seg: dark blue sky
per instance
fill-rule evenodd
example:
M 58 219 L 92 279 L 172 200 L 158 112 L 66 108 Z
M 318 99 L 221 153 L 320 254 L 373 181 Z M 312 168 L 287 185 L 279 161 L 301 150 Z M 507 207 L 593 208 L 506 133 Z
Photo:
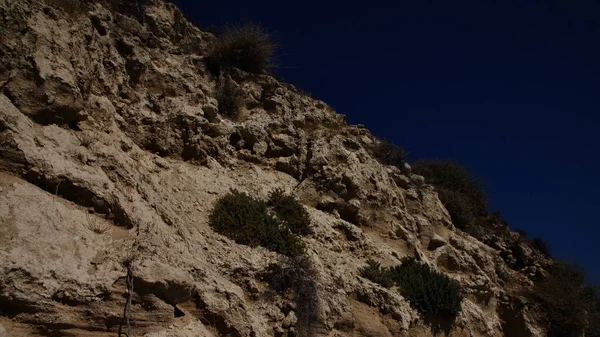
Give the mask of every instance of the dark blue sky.
M 352 123 L 363 123 L 378 137 L 387 139 L 405 148 L 411 161 L 425 157 L 457 160 L 484 180 L 492 208 L 500 210 L 513 228 L 521 228 L 548 241 L 556 257 L 579 260 L 586 267 L 593 282 L 600 282 L 600 157 L 600 2 L 570 0 L 558 1 L 451 1 L 361 2 L 354 5 L 348 2 L 226 1 L 203 2 L 179 0 L 178 4 L 185 14 L 203 27 L 256 20 L 275 33 L 281 46 L 277 74 L 332 106 Z

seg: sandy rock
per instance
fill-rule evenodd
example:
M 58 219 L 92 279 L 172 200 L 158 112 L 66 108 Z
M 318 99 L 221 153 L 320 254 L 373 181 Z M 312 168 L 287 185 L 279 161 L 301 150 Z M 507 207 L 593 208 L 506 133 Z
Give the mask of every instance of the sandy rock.
M 294 311 L 290 311 L 283 321 L 282 323 L 282 327 L 285 328 L 289 328 L 295 326 L 298 321 L 298 319 L 295 314 Z
M 194 288 L 194 280 L 192 276 L 183 271 L 168 265 L 158 262 L 146 260 L 142 260 L 138 264 L 135 260 L 133 269 L 135 270 L 134 276 L 138 292 L 153 294 L 171 304 L 175 304 L 187 301 L 191 299 Z
M 213 118 L 217 116 L 218 114 L 218 104 L 217 100 L 213 98 L 209 98 L 207 103 L 204 105 L 202 109 L 204 113 L 204 116 L 208 118 Z
M 434 235 L 430 240 L 427 249 L 430 250 L 434 250 L 447 244 L 447 242 L 440 236 L 436 234 L 434 234 Z

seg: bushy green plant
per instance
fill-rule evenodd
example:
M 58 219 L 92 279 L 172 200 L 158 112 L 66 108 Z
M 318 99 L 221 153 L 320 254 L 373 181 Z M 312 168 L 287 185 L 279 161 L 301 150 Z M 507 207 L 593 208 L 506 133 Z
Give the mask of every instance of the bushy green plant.
M 212 54 L 208 59 L 211 63 L 209 67 L 214 68 L 215 64 L 235 67 L 242 70 L 253 73 L 260 73 L 273 64 L 273 57 L 277 46 L 270 34 L 263 29 L 260 25 L 253 23 L 247 23 L 249 24 L 227 27 L 223 33 L 219 35 L 219 40 Z
M 406 152 L 400 147 L 391 143 L 382 140 L 374 146 L 373 151 L 373 156 L 381 163 L 385 165 L 392 165 L 397 167 L 403 172 L 407 169 L 405 168 L 406 158 Z
M 477 179 L 472 178 L 468 171 L 463 167 L 451 161 L 422 160 L 415 162 L 412 166 L 412 171 L 417 174 L 424 176 L 427 182 L 434 185 L 439 195 L 440 199 L 448 211 L 455 225 L 473 235 L 477 236 L 480 228 L 479 223 L 483 221 L 489 214 L 486 198 L 482 185 Z
M 380 263 L 375 261 L 376 260 L 369 259 L 366 266 L 365 266 L 359 270 L 361 276 L 379 284 L 387 288 L 391 288 L 394 284 L 394 280 L 388 268 L 382 268 Z
M 402 260 L 402 264 L 391 268 L 382 268 L 379 263 L 371 259 L 367 261 L 367 265 L 360 269 L 361 276 L 369 279 L 387 288 L 397 285 L 401 293 L 411 304 L 414 307 L 422 313 L 427 315 L 432 314 L 447 318 L 454 318 L 461 310 L 462 295 L 459 284 L 444 274 L 431 269 L 427 264 L 419 263 L 415 258 L 407 257 Z
M 215 231 L 232 239 L 238 243 L 254 247 L 259 245 L 276 252 L 291 256 L 299 255 L 304 251 L 304 246 L 298 237 L 292 233 L 288 227 L 269 213 L 266 202 L 251 197 L 244 193 L 233 190 L 218 200 L 209 218 L 210 224 Z
M 422 314 L 432 314 L 441 315 L 445 317 L 456 317 L 461 310 L 462 295 L 459 284 L 444 274 L 431 269 L 427 264 L 420 263 L 413 258 L 405 258 L 400 266 L 392 268 L 390 272 L 393 278 L 399 286 L 401 294 L 410 301 L 411 305 L 418 309 Z
M 279 218 L 284 221 L 292 233 L 300 235 L 306 235 L 311 234 L 312 231 L 310 217 L 305 208 L 291 195 L 286 195 L 282 189 L 274 189 L 269 196 L 269 206 L 272 206 L 274 211 Z

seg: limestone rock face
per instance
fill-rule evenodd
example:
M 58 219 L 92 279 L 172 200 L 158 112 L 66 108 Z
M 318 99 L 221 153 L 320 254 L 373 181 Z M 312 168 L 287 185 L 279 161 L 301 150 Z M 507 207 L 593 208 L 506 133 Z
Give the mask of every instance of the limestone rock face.
M 479 241 L 456 229 L 433 188 L 409 169 L 381 165 L 370 150 L 378 141 L 362 126 L 350 125 L 329 106 L 266 74 L 250 74 L 234 69 L 229 75 L 243 102 L 239 116 L 232 120 L 220 115 L 216 80 L 203 61 L 216 38 L 190 24 L 174 5 L 155 0 L 142 7 L 122 8 L 103 0 L 78 8 L 68 8 L 70 1 L 4 0 L 0 2 L 0 205 L 0 336 L 115 336 L 119 330 L 138 336 L 358 336 L 506 336 L 508 331 L 524 336 L 541 336 L 543 332 L 524 303 L 515 311 L 517 294 L 543 273 L 548 262 L 526 247 L 519 247 L 508 237 Z M 287 291 L 274 291 L 272 281 L 277 272 L 299 263 L 267 250 L 240 245 L 212 231 L 207 219 L 216 200 L 233 188 L 264 198 L 277 187 L 293 194 L 307 207 L 315 232 L 304 238 L 308 253 L 300 277 L 303 295 L 294 297 Z M 460 315 L 448 331 L 433 330 L 397 289 L 386 289 L 360 276 L 359 270 L 369 258 L 388 266 L 399 264 L 404 256 L 415 256 L 461 283 L 465 297 Z

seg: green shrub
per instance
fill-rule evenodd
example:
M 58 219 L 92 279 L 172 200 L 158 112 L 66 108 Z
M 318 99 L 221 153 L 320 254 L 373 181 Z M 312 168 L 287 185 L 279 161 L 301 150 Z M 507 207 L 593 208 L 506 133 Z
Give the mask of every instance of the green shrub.
M 233 26 L 229 27 L 219 36 L 219 40 L 212 54 L 207 58 L 210 63 L 208 68 L 214 68 L 215 64 L 235 67 L 242 70 L 253 73 L 261 73 L 267 68 L 272 66 L 274 53 L 277 47 L 270 34 L 257 24 L 250 23 L 239 26 Z
M 402 172 L 406 171 L 405 165 L 406 161 L 406 154 L 404 150 L 400 147 L 391 143 L 382 140 L 374 146 L 373 151 L 373 156 L 381 163 L 385 165 L 392 165 L 398 167 Z
M 379 284 L 387 288 L 391 288 L 394 284 L 394 280 L 391 274 L 387 268 L 381 268 L 381 264 L 371 259 L 367 260 L 367 265 L 359 270 L 361 276 Z
M 233 190 L 218 200 L 209 218 L 210 224 L 215 231 L 232 239 L 237 243 L 255 247 L 260 245 L 268 249 L 285 255 L 294 256 L 299 255 L 303 253 L 304 247 L 300 239 L 290 231 L 286 225 L 271 215 L 268 211 L 266 202 L 251 197 L 244 193 Z
M 424 176 L 427 182 L 435 186 L 441 200 L 452 218 L 453 222 L 457 227 L 462 229 L 477 237 L 479 235 L 480 225 L 489 214 L 486 198 L 482 185 L 477 179 L 472 178 L 467 170 L 463 167 L 453 162 L 449 161 L 422 160 L 415 162 L 412 166 L 412 171 L 417 174 Z
M 379 263 L 371 259 L 367 261 L 367 265 L 360 269 L 361 276 L 369 279 L 387 288 L 398 285 L 401 293 L 411 304 L 415 308 L 425 315 L 437 315 L 448 318 L 455 318 L 457 314 L 461 311 L 462 296 L 459 284 L 444 274 L 431 269 L 427 264 L 419 263 L 413 258 L 404 258 L 401 265 L 391 268 L 382 268 Z
M 392 268 L 390 272 L 398 285 L 403 296 L 408 299 L 411 304 L 423 314 L 430 314 L 441 315 L 445 317 L 456 317 L 461 310 L 462 295 L 459 284 L 444 274 L 431 269 L 427 264 L 419 263 L 413 258 L 405 258 L 400 266 Z
M 291 195 L 286 195 L 282 189 L 276 189 L 269 194 L 269 206 L 272 206 L 277 216 L 284 221 L 292 233 L 304 236 L 312 233 L 311 223 L 309 215 L 305 208 Z
M 531 243 L 532 247 L 537 250 L 544 255 L 548 257 L 552 256 L 551 255 L 551 251 L 550 246 L 544 239 L 537 237 L 533 239 L 532 238 Z
M 549 276 L 536 286 L 530 296 L 539 307 L 539 312 L 544 313 L 543 322 L 546 327 L 547 337 L 580 337 L 584 332 L 586 336 L 593 336 L 598 334 L 598 324 L 594 320 L 599 317 L 600 308 L 596 291 L 591 287 L 585 285 L 585 272 L 581 267 L 560 261 L 556 261 L 549 270 Z

